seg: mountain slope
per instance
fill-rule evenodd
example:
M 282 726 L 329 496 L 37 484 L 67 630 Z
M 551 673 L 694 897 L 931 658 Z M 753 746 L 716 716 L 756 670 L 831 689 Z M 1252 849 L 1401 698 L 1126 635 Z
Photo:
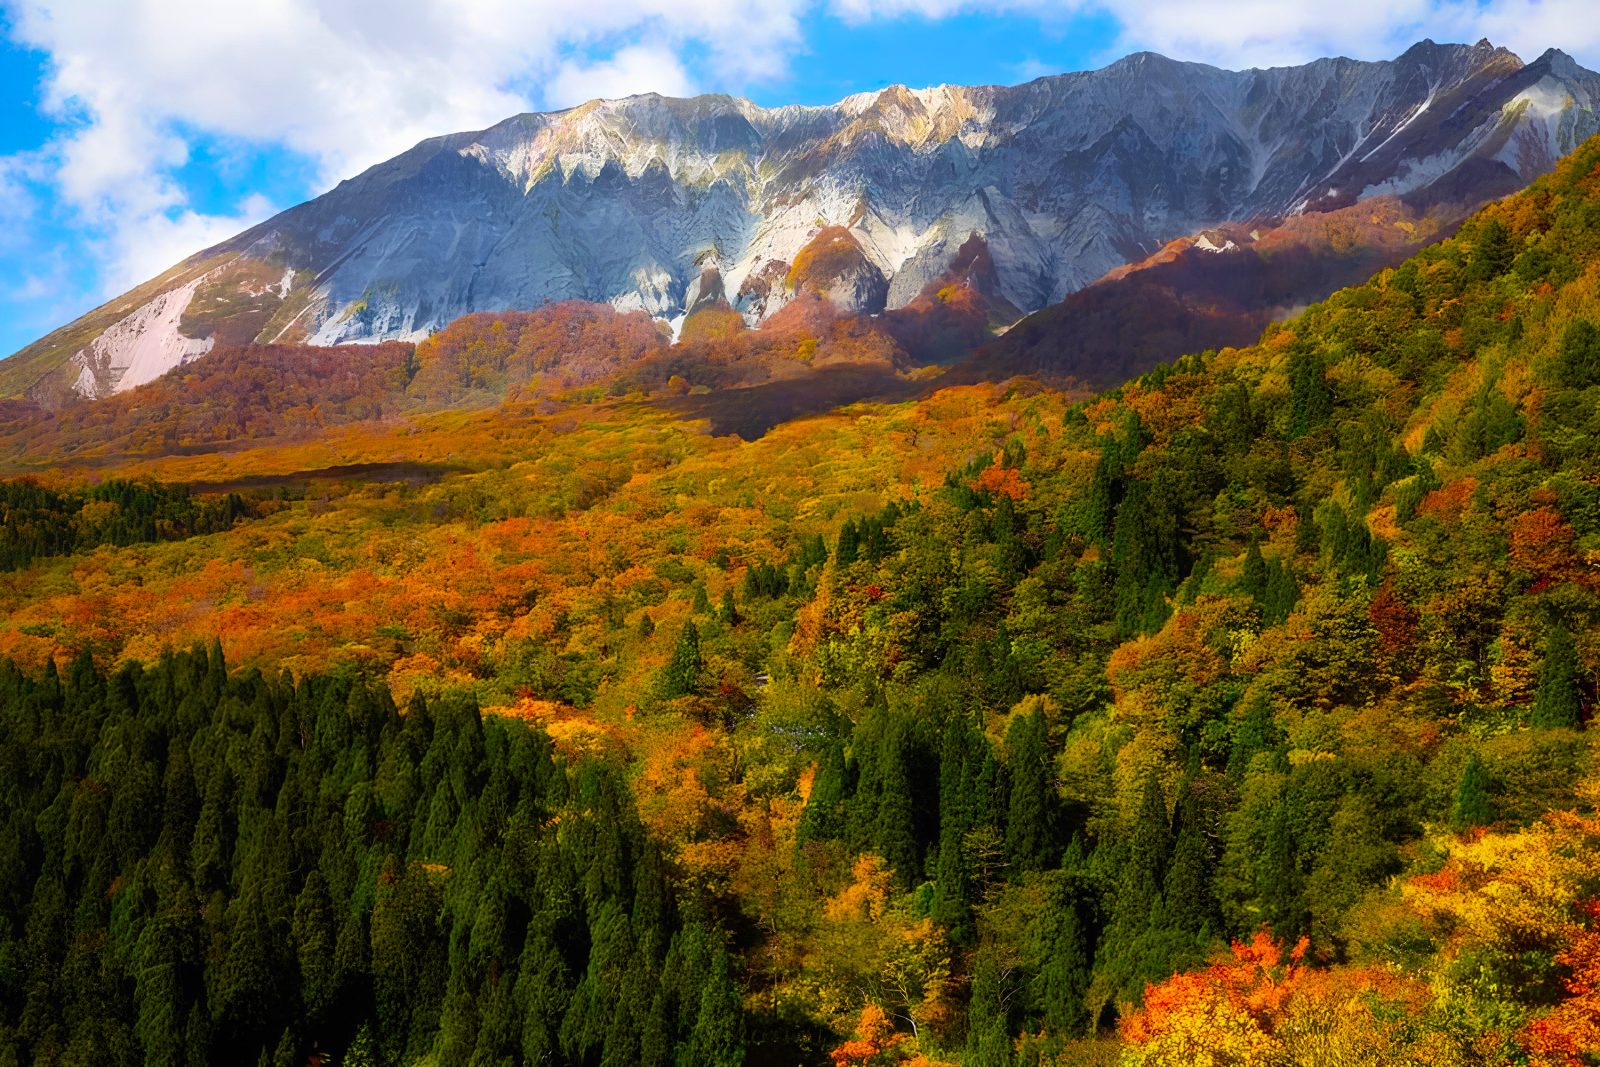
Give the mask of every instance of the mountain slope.
M 1524 185 L 1595 129 L 1600 79 L 1553 51 L 1528 66 L 1502 48 L 1421 43 L 1391 62 L 1324 59 L 1301 67 L 1235 72 L 1138 53 L 1098 71 L 1044 78 L 1018 87 L 889 88 L 824 107 L 763 108 L 726 96 L 597 101 L 561 113 L 518 116 L 487 130 L 433 139 L 217 247 L 0 363 L 0 396 L 103 396 L 146 379 L 153 369 L 199 356 L 218 330 L 268 342 L 307 340 L 319 344 L 422 337 L 470 311 L 528 309 L 563 298 L 604 302 L 666 318 L 682 316 L 708 286 L 719 287 L 750 320 L 767 318 L 796 295 L 801 255 L 826 230 L 854 249 L 844 275 L 821 286 L 845 309 L 868 313 L 908 303 L 944 273 L 974 233 L 985 239 L 1002 301 L 1034 311 L 1178 237 L 1230 221 L 1343 207 L 1372 192 L 1476 204 Z

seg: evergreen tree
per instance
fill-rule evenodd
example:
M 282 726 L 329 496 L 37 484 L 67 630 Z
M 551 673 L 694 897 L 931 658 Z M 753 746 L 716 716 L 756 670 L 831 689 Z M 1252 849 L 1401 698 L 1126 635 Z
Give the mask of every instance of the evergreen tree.
M 1032 972 L 1029 987 L 1032 1004 L 1046 1031 L 1053 1034 L 1073 1034 L 1083 1032 L 1088 1022 L 1084 999 L 1089 987 L 1094 950 L 1088 901 L 1089 889 L 1073 864 L 1071 868 L 1046 874 L 1046 905 L 1033 920 L 1029 934 L 1029 959 Z
M 1171 863 L 1167 870 L 1163 890 L 1165 921 L 1175 930 L 1187 935 L 1203 937 L 1220 931 L 1220 917 L 1211 882 L 1215 861 L 1203 823 L 1204 814 L 1194 792 L 1186 782 L 1175 809 L 1176 830 Z
M 1012 1067 L 1013 1059 L 1005 980 L 993 947 L 981 947 L 973 956 L 971 990 L 967 1012 L 967 1048 L 963 1064 L 979 1067 Z
M 1488 774 L 1476 752 L 1473 752 L 1463 767 L 1458 783 L 1451 810 L 1451 827 L 1457 832 L 1488 825 L 1494 821 L 1493 805 L 1490 798 Z
M 1303 894 L 1303 878 L 1287 802 L 1281 802 L 1273 806 L 1267 821 L 1263 850 L 1258 862 L 1258 885 L 1262 913 L 1275 935 L 1281 939 L 1291 940 L 1303 933 L 1306 918 Z
M 381 1067 L 376 1042 L 373 1037 L 370 1024 L 363 1022 L 348 1047 L 340 1063 L 340 1067 Z
M 680 633 L 671 658 L 662 670 L 657 681 L 657 695 L 663 699 L 672 699 L 692 694 L 697 688 L 703 664 L 701 653 L 699 632 L 693 621 L 686 621 Z
M 1466 275 L 1467 280 L 1473 282 L 1487 281 L 1500 276 L 1509 270 L 1517 252 L 1509 231 L 1498 219 L 1490 219 L 1478 227 Z
M 1054 865 L 1059 858 L 1059 800 L 1056 793 L 1052 756 L 1048 746 L 1046 725 L 1042 708 L 1034 707 L 1031 711 L 1016 715 L 1006 735 L 1006 767 L 1009 779 L 1009 802 L 1006 825 L 1006 852 L 1012 868 L 1020 872 L 1041 870 Z
M 1557 364 L 1557 378 L 1561 385 L 1570 388 L 1586 388 L 1600 382 L 1600 328 L 1586 318 L 1574 318 L 1565 328 L 1558 351 Z
M 879 791 L 873 840 L 877 852 L 894 868 L 898 881 L 907 889 L 921 878 L 920 852 L 917 838 L 913 768 L 913 740 L 909 724 L 897 716 L 891 715 L 889 727 L 879 743 L 877 765 Z
M 1267 565 L 1260 551 L 1259 538 L 1251 537 L 1242 569 L 1241 589 L 1260 604 L 1264 599 L 1267 591 L 1268 575 Z
M 1259 692 L 1246 701 L 1243 713 L 1235 725 L 1228 761 L 1228 773 L 1235 778 L 1242 777 L 1249 768 L 1250 761 L 1259 752 L 1272 750 L 1280 744 L 1281 736 L 1275 721 L 1270 700 L 1265 693 Z
M 853 564 L 859 558 L 861 537 L 859 529 L 854 519 L 847 519 L 841 528 L 834 554 L 835 561 L 841 567 Z
M 732 978 L 728 955 L 719 944 L 712 951 L 709 973 L 700 993 L 696 1018 L 685 1051 L 684 1064 L 696 1067 L 741 1067 L 745 1054 L 741 1003 L 739 991 Z
M 1578 725 L 1582 716 L 1582 696 L 1579 679 L 1576 647 L 1571 634 L 1564 626 L 1556 625 L 1548 630 L 1531 717 L 1532 725 L 1542 727 L 1573 727 Z
M 987 805 L 983 790 L 983 770 L 989 747 L 971 716 L 957 713 L 947 722 L 942 736 L 939 760 L 939 839 L 932 914 L 958 943 L 971 937 L 972 870 L 966 847 L 967 835 L 985 818 Z
M 1288 370 L 1291 394 L 1290 437 L 1300 437 L 1322 426 L 1331 416 L 1333 408 L 1333 395 L 1327 384 L 1322 356 L 1313 349 L 1299 345 L 1290 354 Z
M 806 806 L 796 831 L 797 844 L 802 845 L 815 840 L 836 839 L 843 836 L 845 830 L 842 807 L 846 797 L 847 775 L 843 746 L 836 744 L 829 747 L 820 762 Z

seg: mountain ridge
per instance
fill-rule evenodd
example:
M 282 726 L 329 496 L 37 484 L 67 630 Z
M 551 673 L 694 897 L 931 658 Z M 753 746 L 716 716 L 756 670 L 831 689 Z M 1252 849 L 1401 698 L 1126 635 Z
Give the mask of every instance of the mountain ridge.
M 219 325 L 241 340 L 327 344 L 422 338 L 467 312 L 528 309 L 570 298 L 641 310 L 680 326 L 694 290 L 718 283 L 752 324 L 769 317 L 797 294 L 788 283 L 798 254 L 828 226 L 843 227 L 884 285 L 869 278 L 835 293 L 844 310 L 869 314 L 907 304 L 943 273 L 970 237 L 982 236 L 993 258 L 999 298 L 1023 311 L 1037 311 L 1176 238 L 1224 223 L 1346 206 L 1373 190 L 1403 197 L 1465 199 L 1467 209 L 1525 184 L 1596 128 L 1600 78 L 1553 50 L 1530 65 L 1484 40 L 1473 46 L 1420 42 L 1392 61 L 1320 60 L 1301 66 L 1234 71 L 1137 52 L 1098 70 L 1048 76 L 1017 86 L 889 87 L 828 104 L 766 108 L 727 94 L 678 99 L 649 94 L 512 117 L 485 129 L 434 137 L 180 264 L 190 296 L 169 297 L 177 284 L 116 301 L 0 363 L 0 394 L 51 402 L 124 390 L 158 367 L 201 357 Z

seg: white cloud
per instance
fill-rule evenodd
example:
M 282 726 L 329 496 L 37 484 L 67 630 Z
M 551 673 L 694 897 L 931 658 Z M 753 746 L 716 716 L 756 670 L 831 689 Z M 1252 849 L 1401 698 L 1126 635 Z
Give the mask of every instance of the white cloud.
M 707 76 L 740 85 L 780 76 L 801 39 L 797 13 L 805 0 L 777 0 L 749 9 L 739 0 L 704 0 L 692 6 L 669 0 L 595 0 L 580 7 L 563 0 L 268 0 L 236 5 L 208 0 L 11 0 L 12 36 L 51 58 L 42 98 L 64 131 L 49 147 L 56 198 L 89 232 L 89 253 L 102 261 L 107 294 L 155 262 L 162 269 L 267 210 L 258 200 L 212 216 L 196 212 L 175 172 L 188 161 L 194 138 L 231 139 L 259 147 L 280 147 L 311 160 L 325 186 L 439 133 L 487 126 L 519 111 L 651 89 L 683 93 L 695 88 L 679 57 L 691 49 Z
M 46 98 L 54 111 L 87 119 L 87 127 L 73 136 L 71 192 L 80 197 L 121 178 L 131 148 L 169 167 L 177 150 L 165 137 L 175 124 L 220 135 L 281 144 L 320 162 L 328 179 L 342 177 L 441 132 L 485 126 L 524 109 L 549 103 L 537 86 L 555 85 L 563 101 L 601 94 L 651 75 L 669 76 L 678 88 L 690 85 L 676 54 L 690 44 L 703 52 L 708 74 L 741 83 L 782 75 L 787 55 L 800 43 L 799 0 L 778 0 L 750 9 L 735 0 L 704 0 L 691 6 L 668 0 L 597 0 L 579 7 L 564 0 L 341 0 L 266 0 L 237 6 L 208 0 L 19 0 L 15 9 L 15 36 L 53 57 Z M 596 91 L 585 92 L 584 74 L 592 77 Z
M 568 107 L 596 98 L 614 99 L 647 92 L 656 92 L 666 96 L 690 96 L 697 88 L 674 51 L 664 47 L 637 45 L 622 49 L 609 59 L 596 62 L 570 61 L 562 66 L 548 82 L 544 94 L 547 105 L 556 108 Z
M 223 215 L 202 214 L 189 210 L 146 213 L 115 229 L 105 251 L 104 287 L 107 293 L 119 293 L 146 281 L 178 263 L 194 252 L 218 243 L 267 218 L 273 213 L 274 207 L 264 196 L 249 196 L 233 212 Z

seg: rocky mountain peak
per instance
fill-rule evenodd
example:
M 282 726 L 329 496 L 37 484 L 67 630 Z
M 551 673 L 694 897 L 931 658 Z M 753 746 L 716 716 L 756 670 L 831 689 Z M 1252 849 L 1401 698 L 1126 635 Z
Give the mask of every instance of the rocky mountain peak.
M 791 269 L 821 234 L 841 230 L 857 253 L 848 285 L 819 285 L 848 308 L 901 307 L 948 272 L 961 247 L 978 235 L 991 258 L 996 299 L 1024 311 L 1041 308 L 1182 236 L 1226 223 L 1336 209 L 1375 193 L 1485 199 L 1519 188 L 1596 129 L 1600 79 L 1556 52 L 1531 67 L 1491 44 L 1443 45 L 1425 40 L 1394 61 L 1323 60 L 1301 66 L 1235 72 L 1139 52 L 1100 70 L 1045 77 L 1017 87 L 889 87 L 826 106 L 763 107 L 725 94 L 679 99 L 650 94 L 513 117 L 486 130 L 436 137 L 210 250 L 119 302 L 23 351 L 0 371 L 0 394 L 103 393 L 126 387 L 129 337 L 141 337 L 138 361 L 199 358 L 197 342 L 227 311 L 226 293 L 265 271 L 290 280 L 256 326 L 258 339 L 323 344 L 421 338 L 468 312 L 535 308 L 557 300 L 590 300 L 677 321 L 708 291 L 707 266 L 746 321 L 756 323 L 782 306 Z M 203 275 L 181 313 L 174 294 Z

